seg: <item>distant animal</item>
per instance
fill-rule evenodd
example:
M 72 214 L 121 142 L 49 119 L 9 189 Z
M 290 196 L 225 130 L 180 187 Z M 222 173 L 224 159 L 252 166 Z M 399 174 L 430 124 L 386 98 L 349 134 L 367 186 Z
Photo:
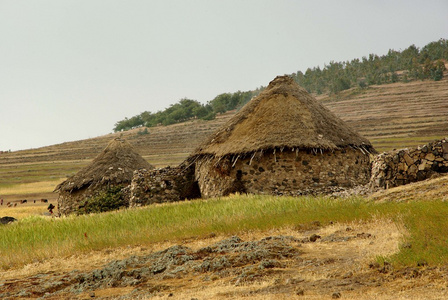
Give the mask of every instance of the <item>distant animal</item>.
M 21 200 L 20 203 L 22 204 L 27 203 L 27 202 L 26 198 L 25 200 Z
M 41 199 L 40 201 L 44 203 L 47 203 L 49 201 L 46 199 Z
M 51 213 L 49 214 L 53 214 L 53 209 L 56 207 L 54 205 L 50 203 L 50 204 L 47 209 L 49 209 L 47 210 Z
M 17 203 L 14 203 L 14 207 L 18 206 L 17 205 Z
M 11 223 L 15 221 L 16 221 L 18 220 L 12 217 L 6 216 L 1 218 L 0 219 L 0 224 L 7 224 Z

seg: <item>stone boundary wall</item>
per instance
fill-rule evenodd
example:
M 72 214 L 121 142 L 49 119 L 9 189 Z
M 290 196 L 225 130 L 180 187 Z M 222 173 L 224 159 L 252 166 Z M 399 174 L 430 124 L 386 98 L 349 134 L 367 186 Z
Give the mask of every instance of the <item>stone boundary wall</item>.
M 372 176 L 370 182 L 371 188 L 389 188 L 427 179 L 438 173 L 444 173 L 448 172 L 448 138 L 439 141 L 435 141 L 414 149 L 403 149 L 390 152 L 385 152 L 375 157 L 372 163 Z
M 201 197 L 197 183 L 194 178 L 194 166 L 187 167 L 183 165 L 176 167 L 169 167 L 152 170 L 140 170 L 134 171 L 133 178 L 130 187 L 130 195 L 129 206 L 134 207 L 143 206 L 155 203 L 175 202 L 187 199 L 192 199 Z

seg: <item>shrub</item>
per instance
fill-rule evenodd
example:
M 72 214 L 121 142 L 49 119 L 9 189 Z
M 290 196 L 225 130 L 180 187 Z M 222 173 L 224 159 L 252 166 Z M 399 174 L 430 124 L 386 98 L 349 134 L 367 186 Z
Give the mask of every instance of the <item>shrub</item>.
M 86 199 L 83 206 L 78 210 L 78 214 L 83 214 L 105 212 L 115 210 L 128 206 L 126 201 L 122 189 L 124 188 L 121 186 L 116 186 L 100 192 L 96 195 L 92 197 Z
M 145 129 L 142 130 L 141 128 L 137 133 L 137 135 L 148 135 L 149 133 L 148 129 L 146 126 Z

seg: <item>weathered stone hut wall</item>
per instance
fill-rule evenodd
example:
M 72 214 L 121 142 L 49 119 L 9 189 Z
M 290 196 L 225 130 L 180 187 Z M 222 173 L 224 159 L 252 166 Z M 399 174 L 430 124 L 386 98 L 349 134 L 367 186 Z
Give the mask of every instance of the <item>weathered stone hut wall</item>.
M 101 191 L 106 191 L 110 188 L 118 186 L 124 186 L 123 190 L 127 203 L 130 198 L 126 196 L 128 193 L 126 187 L 130 182 L 125 182 L 121 184 L 113 184 L 111 183 L 102 187 L 97 187 L 93 189 L 89 187 L 83 188 L 79 190 L 68 192 L 70 191 L 60 191 L 57 204 L 58 214 L 60 216 L 72 214 L 81 212 L 87 200 L 92 197 L 97 196 Z
M 308 194 L 330 193 L 345 188 L 368 183 L 370 178 L 370 158 L 368 153 L 356 149 L 349 148 L 341 150 L 332 151 L 308 150 L 273 150 L 251 154 L 247 154 L 244 158 L 236 157 L 222 159 L 218 162 L 216 158 L 203 157 L 196 162 L 196 176 L 203 198 L 222 196 L 236 192 L 257 194 L 290 195 L 294 196 Z
M 84 203 L 85 199 L 92 196 L 91 193 L 87 193 L 86 189 L 70 193 L 66 191 L 61 191 L 59 194 L 57 207 L 59 216 L 67 215 L 75 213 L 79 210 L 81 205 Z
M 201 196 L 198 185 L 194 177 L 194 166 L 187 167 L 183 165 L 174 168 L 170 167 L 162 168 L 149 171 L 145 170 L 139 170 L 135 171 L 130 188 L 130 207 L 135 207 L 148 205 L 154 203 L 174 202 L 189 199 L 200 198 Z
M 413 182 L 420 181 L 431 177 L 436 173 L 444 173 L 448 172 L 448 139 L 445 139 L 427 144 L 421 147 L 410 149 L 403 149 L 390 152 L 386 152 L 379 155 L 372 161 L 372 176 L 370 184 L 374 188 L 388 188 L 407 184 Z

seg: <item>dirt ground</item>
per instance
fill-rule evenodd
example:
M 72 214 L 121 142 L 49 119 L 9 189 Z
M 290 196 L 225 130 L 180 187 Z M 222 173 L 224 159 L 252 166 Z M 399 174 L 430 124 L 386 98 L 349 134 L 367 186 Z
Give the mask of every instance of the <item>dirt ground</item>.
M 378 220 L 369 223 L 335 224 L 322 228 L 318 222 L 306 225 L 307 229 L 293 228 L 264 232 L 247 232 L 237 236 L 215 236 L 212 232 L 208 238 L 187 240 L 179 244 L 162 243 L 143 247 L 112 249 L 80 256 L 67 257 L 31 264 L 19 269 L 14 269 L 0 274 L 0 299 L 180 299 L 418 299 L 446 299 L 448 292 L 448 267 L 417 267 L 395 270 L 389 264 L 379 265 L 375 257 L 390 255 L 397 251 L 406 232 L 389 220 Z

